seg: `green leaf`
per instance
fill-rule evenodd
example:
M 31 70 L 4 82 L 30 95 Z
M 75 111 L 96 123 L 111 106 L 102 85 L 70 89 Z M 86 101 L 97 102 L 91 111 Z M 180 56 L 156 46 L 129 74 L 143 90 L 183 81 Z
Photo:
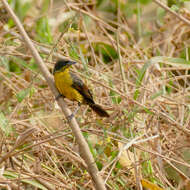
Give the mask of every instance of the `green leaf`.
M 95 43 L 94 46 L 95 50 L 97 53 L 101 53 L 103 57 L 104 62 L 107 63 L 113 60 L 114 59 L 118 59 L 118 54 L 116 50 L 111 46 L 102 42 L 100 43 Z
M 36 91 L 34 87 L 31 87 L 30 90 L 29 95 L 31 98 Z
M 7 57 L 5 57 L 1 56 L 0 59 L 0 66 L 3 66 L 8 72 L 9 70 L 9 61 Z
M 69 56 L 72 58 L 76 60 L 80 58 L 79 56 L 78 49 L 77 45 L 76 45 L 72 43 L 70 43 L 69 52 Z
M 147 61 L 144 65 L 142 69 L 140 70 L 136 70 L 137 72 L 138 77 L 137 78 L 136 83 L 137 89 L 134 94 L 133 98 L 136 100 L 138 97 L 140 93 L 140 91 L 138 89 L 141 85 L 143 79 L 145 75 L 147 68 L 153 63 L 151 61 Z
M 22 179 L 24 180 L 20 180 L 23 182 L 31 185 L 42 190 L 49 190 L 47 188 L 38 182 L 34 180 Z
M 17 92 L 16 97 L 18 101 L 18 102 L 22 102 L 25 97 L 30 93 L 30 88 L 25 88 L 27 89 L 21 90 L 18 94 Z
M 84 55 L 81 49 L 82 48 L 79 48 L 80 56 L 80 57 L 82 61 L 83 67 L 85 71 L 88 72 L 88 60 L 86 60 Z M 89 73 L 87 73 L 87 74 L 88 74 Z
M 53 40 L 51 33 L 50 27 L 48 22 L 48 18 L 44 16 L 45 17 L 41 17 L 37 22 L 36 27 L 36 34 L 37 32 L 36 40 L 42 43 L 51 44 Z
M 110 90 L 109 96 L 111 97 L 113 103 L 115 104 L 119 104 L 121 101 L 121 97 L 116 93 L 115 92 L 115 91 Z
M 121 98 L 115 91 L 111 90 L 110 91 L 109 95 L 111 98 L 113 103 L 115 104 L 119 104 L 120 103 L 122 99 Z M 113 84 L 111 80 L 109 80 L 109 86 L 113 88 Z
M 34 180 L 25 179 L 21 179 L 21 181 L 27 184 L 29 184 L 33 186 L 42 190 L 47 190 L 47 188 L 43 186 L 43 185 L 38 182 Z M 16 179 L 18 178 L 20 174 L 18 175 L 17 173 L 10 171 L 4 171 L 3 176 L 9 179 Z M 27 177 L 26 175 L 22 175 L 21 178 L 23 178 Z
M 24 61 L 24 60 L 14 56 L 15 57 L 11 57 L 13 61 L 17 63 L 25 68 L 28 68 L 30 70 L 37 71 L 38 67 L 39 66 L 35 63 L 34 59 L 32 59 L 28 62 Z
M 138 106 L 134 106 L 132 110 L 129 112 L 124 111 L 127 115 L 128 122 L 130 122 L 130 123 L 134 121 L 134 118 L 138 112 L 139 108 Z M 128 133 L 127 134 L 128 136 Z
M 19 1 L 20 0 L 18 0 L 16 1 L 15 2 L 15 11 L 18 16 L 19 17 L 21 21 L 23 21 L 25 16 L 26 16 L 26 14 L 29 10 L 31 7 L 31 3 L 22 1 L 22 0 Z
M 43 0 L 43 4 L 41 12 L 41 14 L 43 14 L 47 13 L 50 3 L 50 0 Z
M 10 72 L 19 73 L 21 72 L 21 68 L 19 66 L 15 61 L 11 60 L 9 62 L 9 70 Z
M 144 4 L 145 5 L 151 2 L 153 0 L 139 0 L 141 4 Z
M 15 26 L 15 24 L 13 20 L 14 19 L 9 18 L 8 20 L 8 24 L 7 22 L 9 28 L 11 28 Z
M 117 178 L 117 180 L 120 184 L 121 185 L 125 188 L 126 186 L 126 182 L 119 178 Z
M 98 10 L 104 11 L 105 12 L 116 13 L 117 9 L 118 0 L 97 0 L 97 4 L 96 5 Z
M 158 63 L 163 63 L 168 65 L 177 66 L 181 68 L 182 66 L 185 69 L 190 69 L 190 61 L 188 61 L 182 58 L 175 58 L 163 56 L 157 56 L 152 58 L 146 62 L 145 63 L 141 70 L 136 70 L 138 75 L 136 82 L 137 89 L 136 90 L 133 97 L 135 100 L 137 99 L 140 93 L 139 89 L 138 89 L 141 85 L 143 79 L 147 70 L 150 66 L 150 65 Z
M 0 127 L 1 129 L 5 134 L 7 137 L 12 131 L 12 129 L 11 125 L 10 125 L 8 120 L 3 113 L 4 112 L 0 112 Z
M 88 139 L 88 142 L 89 148 L 94 158 L 98 157 L 97 156 L 97 152 L 95 148 L 94 148 L 92 144 Z
M 120 7 L 121 7 L 121 11 L 123 12 L 125 16 L 131 18 L 133 16 L 134 12 L 134 5 L 130 4 L 132 3 L 126 1 L 126 3 L 125 4 L 121 4 Z
M 186 68 L 190 68 L 190 61 L 188 61 L 182 58 L 177 58 L 167 57 L 163 57 L 163 61 L 164 63 L 173 65 L 178 66 L 182 66 Z
M 110 162 L 111 161 L 116 158 L 117 154 L 118 156 L 118 151 L 112 151 L 111 154 Z
M 190 61 L 185 60 L 187 59 L 181 58 L 177 58 L 162 56 L 157 56 L 152 58 L 148 61 L 152 64 L 159 63 L 161 63 L 159 62 L 170 65 L 181 66 L 179 67 L 183 66 L 185 68 L 190 68 Z
M 97 161 L 96 160 L 96 164 L 98 168 L 98 170 L 101 170 L 103 168 L 103 164 L 101 162 Z

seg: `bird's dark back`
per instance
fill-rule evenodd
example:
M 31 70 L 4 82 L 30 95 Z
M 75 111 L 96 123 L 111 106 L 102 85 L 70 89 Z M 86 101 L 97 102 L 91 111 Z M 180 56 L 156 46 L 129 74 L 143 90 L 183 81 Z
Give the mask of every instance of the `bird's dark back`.
M 94 102 L 92 94 L 88 88 L 83 82 L 77 75 L 70 71 L 70 73 L 73 83 L 72 85 L 74 89 L 75 88 L 84 98 L 84 103 L 90 104 L 94 104 Z

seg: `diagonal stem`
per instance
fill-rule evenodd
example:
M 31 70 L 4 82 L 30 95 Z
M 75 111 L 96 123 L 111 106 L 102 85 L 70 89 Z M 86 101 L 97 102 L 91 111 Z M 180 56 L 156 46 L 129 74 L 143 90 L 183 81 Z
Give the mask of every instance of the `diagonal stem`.
M 80 152 L 81 156 L 85 161 L 88 167 L 88 171 L 94 183 L 96 189 L 99 190 L 106 190 L 104 183 L 100 175 L 99 175 L 97 167 L 93 157 L 91 153 L 87 143 L 84 138 L 77 122 L 75 118 L 73 117 L 69 124 L 75 137 L 80 149 Z M 18 29 L 24 40 L 27 47 L 31 52 L 42 73 L 55 97 L 57 97 L 59 93 L 58 92 L 55 86 L 54 81 L 52 76 L 48 70 L 39 54 L 31 40 L 25 31 L 23 26 L 18 18 L 13 11 L 9 5 L 6 0 L 1 0 L 3 4 L 10 16 L 14 21 Z M 65 116 L 68 117 L 71 113 L 64 101 L 63 98 L 58 98 L 58 103 L 62 110 Z

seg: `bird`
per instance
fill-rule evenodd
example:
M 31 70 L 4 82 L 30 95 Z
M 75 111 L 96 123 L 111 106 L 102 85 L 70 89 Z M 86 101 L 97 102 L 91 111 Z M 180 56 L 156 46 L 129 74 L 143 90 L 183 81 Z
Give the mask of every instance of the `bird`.
M 94 102 L 93 97 L 91 92 L 88 88 L 84 83 L 81 78 L 80 78 L 74 73 L 70 70 L 72 65 L 76 64 L 76 62 L 69 60 L 64 60 L 62 59 L 57 61 L 54 67 L 53 72 L 54 77 L 55 85 L 58 90 L 59 94 L 56 98 L 56 101 L 60 97 L 66 98 L 72 101 L 77 101 L 78 103 L 78 107 L 71 115 L 68 119 L 71 120 L 77 112 L 81 105 L 82 104 L 89 105 L 94 112 L 101 117 L 109 117 L 109 114 L 99 105 Z

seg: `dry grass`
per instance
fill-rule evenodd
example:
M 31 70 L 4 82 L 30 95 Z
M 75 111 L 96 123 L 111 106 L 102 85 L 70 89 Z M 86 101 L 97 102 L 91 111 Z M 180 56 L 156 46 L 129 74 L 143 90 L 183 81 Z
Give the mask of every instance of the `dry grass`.
M 37 42 L 36 33 L 36 22 L 41 17 L 39 9 L 43 4 L 34 5 L 23 21 L 23 24 L 44 58 L 48 67 L 51 71 L 58 56 L 55 52 L 67 57 L 77 60 L 78 64 L 73 70 L 78 73 L 93 92 L 95 101 L 103 106 L 111 115 L 109 119 L 101 119 L 86 106 L 82 106 L 76 117 L 108 189 L 140 189 L 143 178 L 166 189 L 187 189 L 190 181 L 190 163 L 189 138 L 190 132 L 189 95 L 189 65 L 182 64 L 165 61 L 165 57 L 184 57 L 188 60 L 189 56 L 190 32 L 189 27 L 169 13 L 164 16 L 161 21 L 157 19 L 156 15 L 148 12 L 149 8 L 145 9 L 144 17 L 141 18 L 143 33 L 138 36 L 136 30 L 136 16 L 126 19 L 120 11 L 116 13 L 103 11 L 96 9 L 94 4 L 86 4 L 81 1 L 65 4 L 59 1 L 49 5 L 49 9 L 45 12 L 51 24 L 54 45 L 47 45 L 46 41 Z M 44 79 L 35 66 L 31 55 L 23 45 L 22 41 L 15 35 L 17 31 L 14 26 L 8 30 L 2 26 L 7 22 L 6 18 L 1 18 L 0 35 L 0 52 L 1 56 L 0 67 L 0 134 L 1 138 L 0 147 L 1 152 L 0 163 L 0 187 L 6 189 L 93 189 L 93 184 L 85 168 L 86 164 L 78 154 L 79 150 L 71 131 Z M 63 34 L 60 39 L 60 24 L 65 20 L 66 30 L 62 24 Z M 190 14 L 187 10 L 180 13 L 186 18 L 190 20 Z M 76 107 L 75 103 L 66 100 L 72 111 Z M 43 47 L 52 54 L 48 55 L 39 47 Z M 153 17 L 153 21 L 147 21 L 147 14 Z

